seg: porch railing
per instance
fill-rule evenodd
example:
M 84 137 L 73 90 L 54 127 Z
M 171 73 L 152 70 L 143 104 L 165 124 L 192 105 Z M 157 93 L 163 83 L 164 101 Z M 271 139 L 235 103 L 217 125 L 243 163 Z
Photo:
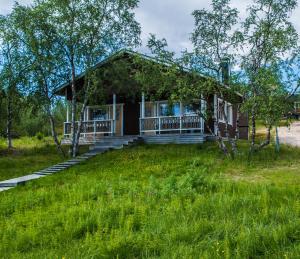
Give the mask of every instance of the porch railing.
M 81 136 L 94 136 L 94 137 L 98 134 L 104 134 L 113 135 L 114 131 L 114 121 L 112 120 L 95 120 L 91 121 L 83 121 L 82 124 Z M 71 133 L 71 122 L 65 122 L 64 125 L 64 133 L 65 137 L 70 137 Z M 79 124 L 77 120 L 75 130 L 77 131 Z
M 156 117 L 152 117 L 140 118 L 140 132 L 143 133 L 151 132 L 155 132 L 159 134 L 162 132 L 173 132 L 171 131 L 183 132 L 191 130 L 196 131 L 200 131 L 202 134 L 204 131 L 204 119 L 199 116 L 195 115 L 192 115 L 188 116 L 176 116 Z

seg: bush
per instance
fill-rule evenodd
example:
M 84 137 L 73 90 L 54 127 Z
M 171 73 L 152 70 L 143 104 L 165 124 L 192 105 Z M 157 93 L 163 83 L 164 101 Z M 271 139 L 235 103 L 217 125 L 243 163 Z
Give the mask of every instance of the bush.
M 36 135 L 36 138 L 41 141 L 42 140 L 44 139 L 44 134 L 40 132 L 39 131 Z

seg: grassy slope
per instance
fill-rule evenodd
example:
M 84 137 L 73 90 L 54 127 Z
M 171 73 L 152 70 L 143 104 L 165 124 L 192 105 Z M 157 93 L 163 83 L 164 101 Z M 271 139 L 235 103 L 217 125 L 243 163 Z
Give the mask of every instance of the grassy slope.
M 14 147 L 15 147 L 12 151 L 8 152 L 6 148 L 6 143 L 5 139 L 0 139 L 0 181 L 9 179 L 29 174 L 36 171 L 46 168 L 50 166 L 61 162 L 66 159 L 59 153 L 56 148 L 53 144 L 53 140 L 50 138 L 46 138 L 42 140 L 35 138 L 24 137 L 13 141 Z
M 204 146 L 142 146 L 108 153 L 58 175 L 48 177 L 0 194 L 0 254 L 6 258 L 152 258 L 160 257 L 165 258 L 296 258 L 300 256 L 300 167 L 300 150 L 284 147 L 279 157 L 270 149 L 255 157 L 251 163 L 247 162 L 247 156 L 243 155 L 233 162 L 224 160 L 212 143 Z

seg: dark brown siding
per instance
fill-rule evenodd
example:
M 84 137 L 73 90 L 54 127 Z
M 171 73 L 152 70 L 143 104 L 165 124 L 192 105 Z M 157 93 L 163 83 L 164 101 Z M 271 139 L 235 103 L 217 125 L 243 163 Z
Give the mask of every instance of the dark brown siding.
M 126 102 L 124 108 L 124 135 L 139 135 L 139 125 L 140 111 L 140 107 L 139 103 Z
M 240 114 L 239 123 L 239 138 L 241 139 L 248 140 L 248 116 L 245 114 Z M 237 115 L 237 107 L 235 104 L 233 107 L 233 125 L 228 125 L 229 136 L 232 138 L 235 137 Z M 209 99 L 207 106 L 208 109 L 211 109 L 211 114 L 213 114 L 214 104 L 214 99 L 212 95 Z M 225 124 L 223 123 L 219 123 L 219 128 L 223 137 L 225 137 Z M 214 131 L 214 123 L 213 119 L 210 119 L 208 123 L 212 131 Z M 209 135 L 209 132 L 206 127 L 205 129 L 205 133 Z
M 245 114 L 241 114 L 239 120 L 239 131 L 240 139 L 243 139 L 248 140 L 249 136 L 249 122 L 248 115 L 244 113 Z

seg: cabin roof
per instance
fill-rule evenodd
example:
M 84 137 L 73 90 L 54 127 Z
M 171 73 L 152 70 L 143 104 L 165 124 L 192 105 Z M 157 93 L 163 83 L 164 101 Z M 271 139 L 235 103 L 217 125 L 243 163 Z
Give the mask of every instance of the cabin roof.
M 146 60 L 148 60 L 168 66 L 172 65 L 170 64 L 172 63 L 163 62 L 156 58 L 137 52 L 127 49 L 123 49 L 116 52 L 98 63 L 91 68 L 93 70 L 101 67 L 121 57 L 126 55 L 133 56 L 138 56 L 145 59 Z M 59 95 L 65 95 L 65 94 L 64 90 L 68 87 L 70 86 L 70 82 L 67 82 L 53 90 L 54 94 Z M 80 79 L 83 79 L 85 75 L 85 72 L 82 73 L 76 77 L 76 81 Z M 209 78 L 211 79 L 212 77 L 207 76 L 200 73 L 198 74 L 203 78 Z M 221 82 L 219 82 L 220 86 L 222 86 L 226 88 L 230 87 L 226 85 Z M 187 72 L 193 72 L 189 69 L 187 68 L 183 69 Z M 243 95 L 237 92 L 235 93 L 241 97 L 243 97 Z

